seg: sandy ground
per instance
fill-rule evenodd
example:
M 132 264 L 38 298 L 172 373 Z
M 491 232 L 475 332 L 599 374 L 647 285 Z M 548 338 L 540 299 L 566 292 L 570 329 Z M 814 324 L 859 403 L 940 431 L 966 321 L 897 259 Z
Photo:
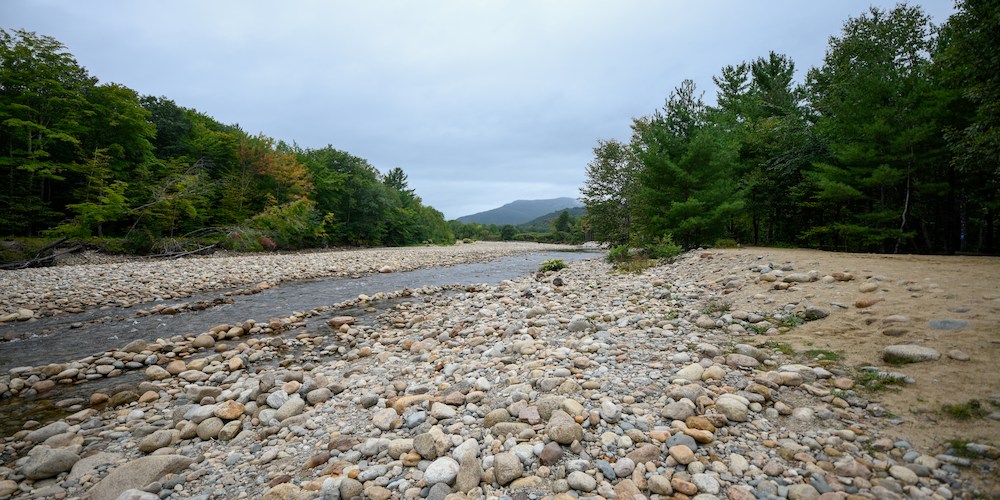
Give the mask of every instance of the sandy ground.
M 742 248 L 717 253 L 750 255 L 775 264 L 794 263 L 795 272 L 818 271 L 821 276 L 836 272 L 850 272 L 856 277 L 853 281 L 836 285 L 817 282 L 802 285 L 795 298 L 831 310 L 832 314 L 823 320 L 806 323 L 772 339 L 789 344 L 798 352 L 814 349 L 827 349 L 844 355 L 842 364 L 850 367 L 875 366 L 904 373 L 917 382 L 869 396 L 906 422 L 887 429 L 890 435 L 906 438 L 919 447 L 941 450 L 953 438 L 1000 445 L 1000 421 L 984 418 L 961 421 L 944 414 L 941 405 L 960 404 L 976 398 L 992 413 L 1000 410 L 987 401 L 1000 402 L 1000 257 L 846 254 L 797 249 Z M 887 365 L 881 358 L 883 347 L 894 344 L 915 344 L 933 348 L 943 354 L 939 360 L 898 366 Z M 770 290 L 771 283 L 760 283 L 733 294 L 733 307 L 766 309 L 765 300 L 781 305 L 785 291 Z M 938 319 L 958 319 L 970 322 L 968 328 L 952 331 L 932 329 L 927 322 Z M 854 305 L 860 297 L 876 296 L 884 300 L 870 307 L 859 308 Z M 969 354 L 970 360 L 960 361 L 947 356 L 953 349 Z M 890 315 L 904 315 L 910 319 L 904 323 L 888 323 L 883 320 Z M 878 283 L 877 290 L 863 294 L 859 288 L 869 282 Z M 906 330 L 901 336 L 886 336 L 887 327 Z M 760 336 L 753 336 L 752 341 L 760 342 Z

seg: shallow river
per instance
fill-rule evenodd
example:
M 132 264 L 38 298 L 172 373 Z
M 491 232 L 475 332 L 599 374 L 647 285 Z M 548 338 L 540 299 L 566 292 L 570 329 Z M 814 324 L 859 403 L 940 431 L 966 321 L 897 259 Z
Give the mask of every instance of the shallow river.
M 253 295 L 225 295 L 228 289 L 162 302 L 166 305 L 201 302 L 224 298 L 233 302 L 198 311 L 188 310 L 175 315 L 136 316 L 137 310 L 150 308 L 155 304 L 147 304 L 133 308 L 114 308 L 77 314 L 43 318 L 28 322 L 0 326 L 0 337 L 9 332 L 30 333 L 30 337 L 0 344 L 0 373 L 19 366 L 41 366 L 51 363 L 63 363 L 102 353 L 109 349 L 120 348 L 137 339 L 149 340 L 202 333 L 219 323 L 238 323 L 248 319 L 263 321 L 342 302 L 359 296 L 425 286 L 480 284 L 493 284 L 535 272 L 543 260 L 561 259 L 567 262 L 597 257 L 593 252 L 543 252 L 502 258 L 487 262 L 395 273 L 369 275 L 354 279 L 332 278 L 287 282 Z M 20 423 L 28 419 L 48 421 L 67 413 L 54 406 L 55 402 L 72 398 L 86 399 L 93 392 L 125 383 L 135 384 L 144 379 L 143 370 L 134 370 L 121 376 L 68 386 L 61 385 L 36 400 L 16 397 L 0 403 L 0 437 L 20 429 Z

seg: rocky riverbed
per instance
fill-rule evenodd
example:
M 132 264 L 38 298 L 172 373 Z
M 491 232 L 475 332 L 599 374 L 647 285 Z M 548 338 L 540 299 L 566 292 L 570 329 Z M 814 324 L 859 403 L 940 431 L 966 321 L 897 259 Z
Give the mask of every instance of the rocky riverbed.
M 141 342 L 72 363 L 16 369 L 0 378 L 3 391 L 22 390 L 37 383 L 81 383 L 80 373 L 140 370 L 146 380 L 64 403 L 73 415 L 43 426 L 32 422 L 3 442 L 0 496 L 71 498 L 496 498 L 949 498 L 997 495 L 998 385 L 992 364 L 999 298 L 979 291 L 947 318 L 928 305 L 929 317 L 905 304 L 964 299 L 963 291 L 882 270 L 921 273 L 919 269 L 828 254 L 741 249 L 684 254 L 676 263 L 647 269 L 641 274 L 619 274 L 599 259 L 576 262 L 562 271 L 528 276 L 491 286 L 429 287 L 368 296 L 282 318 L 234 318 L 230 324 L 206 325 L 203 333 Z M 928 413 L 911 414 L 883 398 L 901 393 L 916 401 L 935 390 L 922 373 L 951 374 L 949 370 L 981 372 L 962 398 L 978 397 L 975 429 L 954 425 L 942 413 L 932 431 L 914 425 Z M 371 316 L 333 316 L 322 327 L 305 327 L 307 318 L 386 303 L 395 305 Z M 870 332 L 863 353 L 845 348 L 860 341 L 838 334 L 844 325 Z M 966 438 L 952 443 L 928 441 L 928 431 L 943 437 L 956 428 Z M 998 271 L 989 259 L 977 278 L 988 280 Z M 898 393 L 877 392 L 883 386 L 895 387 Z
M 0 272 L 0 323 L 30 320 L 35 317 L 75 313 L 102 307 L 129 307 L 154 301 L 187 297 L 201 292 L 232 289 L 235 293 L 252 293 L 287 281 L 329 277 L 351 277 L 380 272 L 395 272 L 476 262 L 507 256 L 539 251 L 576 248 L 568 246 L 505 242 L 478 242 L 473 244 L 297 253 L 268 253 L 165 260 L 128 259 L 110 263 L 61 266 Z

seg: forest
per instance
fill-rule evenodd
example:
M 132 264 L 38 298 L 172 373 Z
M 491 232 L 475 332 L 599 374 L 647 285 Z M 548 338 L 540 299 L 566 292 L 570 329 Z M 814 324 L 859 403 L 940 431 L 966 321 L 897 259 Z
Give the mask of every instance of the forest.
M 684 80 L 670 93 L 663 108 L 633 120 L 630 141 L 599 140 L 581 194 L 589 214 L 587 223 L 597 239 L 614 244 L 648 245 L 671 240 L 687 248 L 723 242 L 773 246 L 800 246 L 851 252 L 916 253 L 997 252 L 1000 177 L 1000 2 L 979 0 L 961 0 L 949 20 L 937 27 L 920 7 L 901 4 L 887 11 L 874 8 L 846 21 L 841 32 L 831 37 L 821 66 L 808 69 L 803 83 L 795 83 L 795 63 L 787 56 L 773 52 L 753 60 L 724 66 L 714 79 L 716 99 L 711 105 L 692 81 Z
M 0 236 L 12 237 L 68 238 L 98 242 L 104 250 L 143 254 L 174 253 L 218 246 L 239 250 L 293 249 L 334 245 L 375 245 L 450 244 L 455 238 L 440 212 L 428 206 L 408 187 L 407 176 L 398 166 L 383 173 L 364 159 L 334 148 L 306 149 L 219 122 L 203 113 L 180 106 L 166 97 L 146 96 L 116 83 L 101 83 L 79 64 L 61 43 L 50 37 L 20 30 L 0 32 Z

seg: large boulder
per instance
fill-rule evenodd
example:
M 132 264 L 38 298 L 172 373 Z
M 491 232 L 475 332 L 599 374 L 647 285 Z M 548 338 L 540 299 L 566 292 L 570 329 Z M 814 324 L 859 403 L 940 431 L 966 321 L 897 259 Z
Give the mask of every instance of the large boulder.
M 170 473 L 176 473 L 190 466 L 195 460 L 179 455 L 154 455 L 139 458 L 125 463 L 111 471 L 108 475 L 90 490 L 88 496 L 89 500 L 116 500 L 121 493 L 127 490 L 135 488 L 140 489 Z

